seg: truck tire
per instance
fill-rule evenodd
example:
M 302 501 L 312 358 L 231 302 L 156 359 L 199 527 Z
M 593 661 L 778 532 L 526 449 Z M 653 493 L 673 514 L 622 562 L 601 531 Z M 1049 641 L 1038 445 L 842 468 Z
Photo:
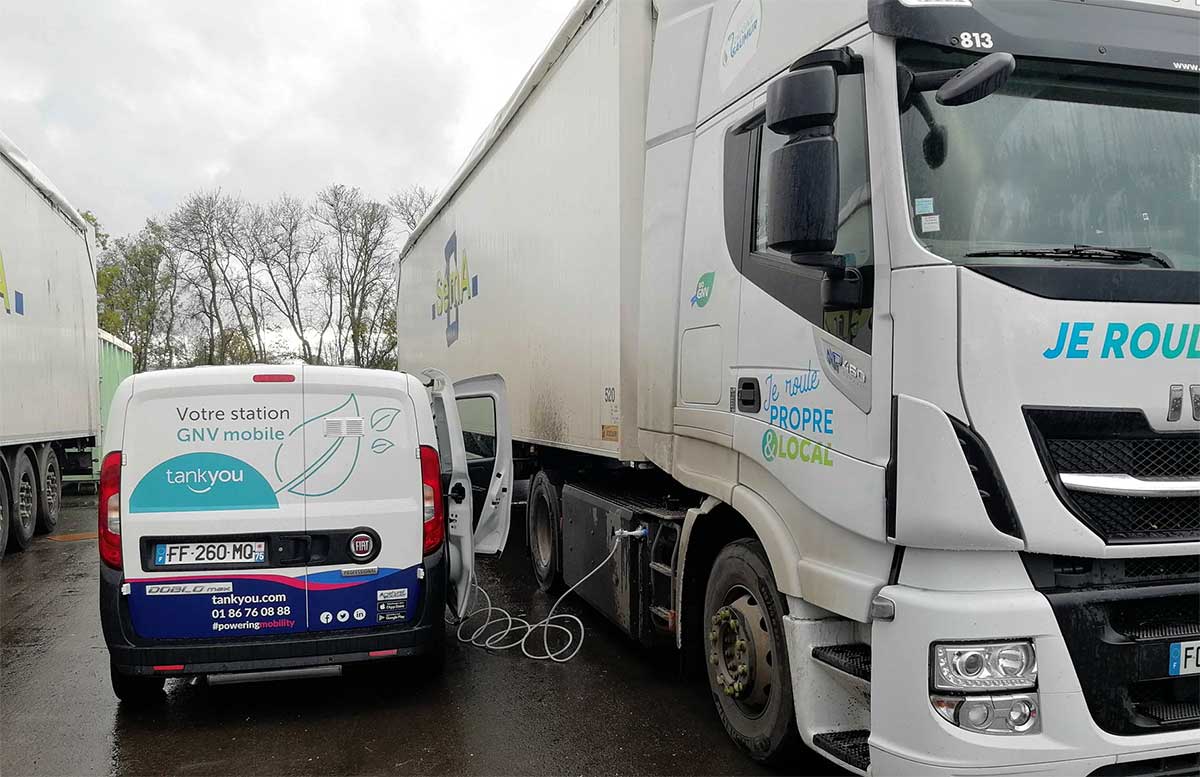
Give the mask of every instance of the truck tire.
M 13 549 L 19 551 L 25 550 L 31 544 L 36 526 L 39 489 L 33 461 L 27 449 L 20 449 L 12 461 L 11 516 L 9 531 L 9 539 Z
M 548 592 L 556 588 L 560 580 L 561 570 L 561 489 L 546 470 L 539 470 L 532 480 L 529 492 L 527 514 L 527 527 L 528 545 L 536 580 L 540 590 Z
M 778 762 L 795 754 L 803 744 L 796 727 L 790 672 L 782 621 L 786 611 L 761 543 L 754 539 L 742 539 L 726 545 L 715 559 L 707 582 L 704 610 L 704 650 L 711 693 L 720 718 L 729 736 L 757 762 Z
M 162 700 L 165 683 L 165 678 L 158 676 L 147 676 L 122 674 L 110 661 L 110 678 L 113 692 L 121 702 L 136 707 L 148 706 Z
M 53 532 L 57 526 L 60 517 L 62 497 L 62 464 L 55 449 L 50 445 L 45 445 L 38 457 L 38 481 L 41 487 L 38 506 L 36 532 L 46 534 Z
M 11 520 L 11 493 L 8 486 L 8 480 L 6 476 L 4 467 L 0 464 L 0 557 L 3 557 L 7 542 Z

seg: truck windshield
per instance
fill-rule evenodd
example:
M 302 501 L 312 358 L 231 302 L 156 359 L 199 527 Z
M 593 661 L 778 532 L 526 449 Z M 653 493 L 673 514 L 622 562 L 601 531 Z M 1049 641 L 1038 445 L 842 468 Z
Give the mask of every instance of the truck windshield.
M 1152 252 L 1157 259 L 1132 263 L 1149 268 L 1200 269 L 1200 80 L 1194 75 L 1019 58 L 1016 72 L 1002 90 L 976 103 L 958 107 L 941 107 L 930 92 L 923 95 L 925 105 L 910 106 L 901 117 L 902 140 L 914 233 L 929 251 L 962 264 L 1109 264 L 1100 253 L 1070 250 L 1078 245 Z M 972 62 L 971 56 L 907 42 L 899 49 L 902 64 L 917 73 L 962 67 Z

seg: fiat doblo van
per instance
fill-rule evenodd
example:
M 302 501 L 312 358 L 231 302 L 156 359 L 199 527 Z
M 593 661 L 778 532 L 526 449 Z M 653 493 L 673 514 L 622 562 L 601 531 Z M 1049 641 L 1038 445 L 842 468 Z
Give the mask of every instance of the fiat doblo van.
M 507 533 L 510 470 L 507 433 L 496 420 L 503 411 L 503 386 L 497 377 L 465 382 L 461 398 L 442 376 L 331 367 L 238 366 L 173 370 L 136 375 L 122 382 L 112 404 L 102 466 L 99 501 L 100 606 L 114 692 L 123 701 L 149 701 L 161 694 L 166 678 L 204 675 L 273 677 L 336 673 L 344 663 L 416 655 L 439 667 L 443 653 L 446 602 L 461 613 L 471 592 L 476 531 L 488 553 L 499 550 Z M 474 420 L 466 438 L 491 448 L 490 457 L 466 449 L 457 407 L 465 401 Z M 473 478 L 490 509 L 472 510 Z

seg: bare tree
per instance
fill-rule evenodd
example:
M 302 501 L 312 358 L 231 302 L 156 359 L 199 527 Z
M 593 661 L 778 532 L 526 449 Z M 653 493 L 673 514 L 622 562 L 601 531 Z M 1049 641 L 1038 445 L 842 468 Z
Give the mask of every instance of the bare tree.
M 390 351 L 388 344 L 395 336 L 386 326 L 387 311 L 395 281 L 391 241 L 391 215 L 386 205 L 364 198 L 359 190 L 341 185 L 332 185 L 318 193 L 313 212 L 316 219 L 330 231 L 330 238 L 321 258 L 325 280 L 336 284 L 337 296 L 333 322 L 334 347 L 339 362 L 363 366 L 386 366 L 386 355 L 381 360 L 380 353 Z
M 264 269 L 264 281 L 270 293 L 263 295 L 287 323 L 291 336 L 296 342 L 299 357 L 309 364 L 319 363 L 332 316 L 332 306 L 323 303 L 334 287 L 321 283 L 317 255 L 323 244 L 323 237 L 314 227 L 309 209 L 302 201 L 285 195 L 265 209 L 255 207 L 253 218 L 264 226 L 252 231 L 256 241 L 255 250 Z
M 222 269 L 220 264 L 228 258 L 221 255 L 220 192 L 196 192 L 174 211 L 168 220 L 168 240 L 172 249 L 178 253 L 183 263 L 182 270 L 184 284 L 189 290 L 206 330 L 198 343 L 193 348 L 193 360 L 206 364 L 225 364 L 227 338 L 225 312 L 223 308 Z
M 435 201 L 437 197 L 437 193 L 418 184 L 415 184 L 394 194 L 389 198 L 388 205 L 394 218 L 409 231 L 414 231 L 422 218 Z

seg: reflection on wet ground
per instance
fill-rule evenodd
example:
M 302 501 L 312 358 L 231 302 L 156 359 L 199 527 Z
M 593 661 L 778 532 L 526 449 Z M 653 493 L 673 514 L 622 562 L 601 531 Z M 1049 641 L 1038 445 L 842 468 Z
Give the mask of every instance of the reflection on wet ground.
M 3 646 L 0 685 L 0 774 L 86 774 L 285 775 L 338 774 L 767 774 L 741 754 L 726 737 L 701 683 L 681 678 L 674 657 L 645 652 L 579 602 L 569 600 L 565 610 L 579 614 L 588 626 L 586 645 L 573 662 L 564 665 L 526 660 L 519 652 L 491 653 L 451 641 L 445 674 L 435 678 L 413 676 L 402 661 L 363 666 L 343 677 L 223 686 L 181 681 L 168 681 L 166 703 L 151 712 L 127 712 L 112 697 L 97 605 L 94 497 L 69 497 L 55 542 L 40 537 L 27 552 L 8 555 L 0 566 L 0 641 Z M 496 602 L 519 614 L 541 616 L 550 603 L 533 585 L 523 553 L 513 552 L 503 559 L 482 563 L 481 578 Z M 827 774 L 831 767 L 815 759 L 787 769 Z

